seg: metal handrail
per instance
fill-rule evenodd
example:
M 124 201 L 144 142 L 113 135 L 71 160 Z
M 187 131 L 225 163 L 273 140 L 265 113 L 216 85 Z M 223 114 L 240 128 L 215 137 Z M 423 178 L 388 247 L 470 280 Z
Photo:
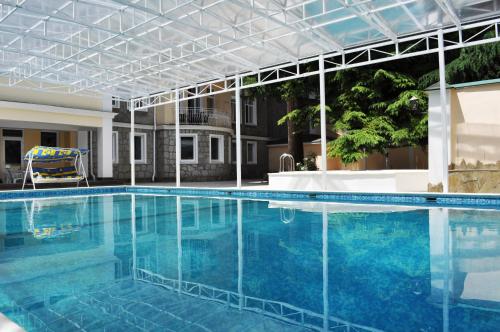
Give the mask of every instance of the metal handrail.
M 285 153 L 280 156 L 280 165 L 279 172 L 294 171 L 295 171 L 295 163 L 294 158 L 291 154 Z M 287 160 L 288 162 L 288 171 L 287 168 Z
M 179 119 L 181 125 L 204 125 L 220 127 L 224 127 L 231 128 L 231 120 L 229 115 L 214 108 L 192 107 L 188 107 L 184 108 L 179 108 Z

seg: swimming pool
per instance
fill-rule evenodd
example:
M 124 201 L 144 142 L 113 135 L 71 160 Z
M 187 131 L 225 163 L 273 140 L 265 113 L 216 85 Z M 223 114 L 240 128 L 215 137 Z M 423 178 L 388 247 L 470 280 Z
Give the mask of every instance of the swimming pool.
M 254 199 L 234 197 L 182 196 L 137 190 L 137 193 L 114 191 L 101 195 L 18 199 L 0 201 L 0 311 L 29 331 L 401 331 L 499 331 L 500 321 L 500 210 L 492 207 L 486 209 L 437 206 L 384 205 L 341 203 L 301 199 Z

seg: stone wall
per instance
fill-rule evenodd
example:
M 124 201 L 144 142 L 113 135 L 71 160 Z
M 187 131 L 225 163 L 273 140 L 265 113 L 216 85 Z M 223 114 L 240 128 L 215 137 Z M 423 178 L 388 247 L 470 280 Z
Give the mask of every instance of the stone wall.
M 449 171 L 449 192 L 456 193 L 500 193 L 500 161 L 495 164 L 489 164 L 485 165 L 479 162 L 475 164 L 467 164 L 464 162 L 458 165 L 452 164 Z M 442 182 L 436 185 L 429 184 L 428 189 L 429 192 L 443 192 Z
M 181 130 L 181 133 L 194 133 L 198 135 L 198 162 L 194 164 L 181 164 L 181 181 L 199 181 L 222 180 L 228 180 L 234 178 L 234 171 L 229 159 L 229 146 L 230 134 L 222 131 L 202 130 Z M 157 170 L 158 178 L 164 180 L 171 180 L 175 178 L 175 130 L 171 129 L 162 129 L 157 131 L 157 156 L 158 166 Z M 209 154 L 209 134 L 224 135 L 224 163 L 210 163 Z
M 477 193 L 500 193 L 500 161 L 495 164 L 483 164 L 479 162 L 475 164 L 467 164 L 464 162 L 458 165 L 452 165 L 451 169 L 449 172 L 449 188 L 450 192 Z
M 118 162 L 113 163 L 113 179 L 130 179 L 130 143 L 129 139 L 130 133 L 130 128 L 113 127 L 113 131 L 118 131 Z M 146 163 L 142 164 L 136 164 L 135 169 L 136 179 L 140 181 L 145 180 L 150 181 L 153 174 L 153 130 L 136 129 L 136 133 L 147 133 L 146 144 L 147 148 Z M 94 174 L 97 178 L 97 131 L 93 131 L 92 136 L 92 160 Z M 89 178 L 91 173 L 89 171 Z

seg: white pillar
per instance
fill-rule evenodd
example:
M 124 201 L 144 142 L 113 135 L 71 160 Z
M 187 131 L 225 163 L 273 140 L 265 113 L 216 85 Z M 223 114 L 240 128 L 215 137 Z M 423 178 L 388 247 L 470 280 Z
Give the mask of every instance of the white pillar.
M 326 189 L 326 182 L 327 160 L 327 148 L 326 125 L 326 114 L 325 81 L 324 56 L 321 54 L 319 57 L 319 64 L 320 98 L 320 119 L 321 141 L 321 168 L 323 180 L 323 189 Z
M 439 75 L 440 79 L 439 83 L 440 89 L 441 125 L 442 149 L 442 156 L 443 160 L 442 169 L 442 178 L 443 192 L 446 193 L 448 192 L 448 167 L 449 163 L 448 156 L 449 151 L 448 136 L 448 127 L 447 104 L 446 78 L 445 75 L 445 63 L 444 44 L 443 31 L 439 29 L 438 34 L 438 46 L 439 50 L 438 54 L 439 60 Z
M 112 148 L 112 119 L 102 118 L 102 126 L 97 131 L 97 150 L 98 154 L 97 167 L 97 176 L 100 178 L 113 178 Z
M 88 131 L 78 131 L 77 134 L 77 147 L 80 148 L 87 149 L 89 148 L 88 139 Z M 88 160 L 89 159 L 88 154 L 82 156 L 82 161 L 87 174 L 90 174 L 90 172 Z
M 130 136 L 130 166 L 131 185 L 134 186 L 135 184 L 135 109 L 134 100 L 132 99 L 130 103 L 130 110 L 131 114 L 130 123 L 131 127 Z
M 236 86 L 235 95 L 235 114 L 236 120 L 235 118 L 236 125 L 235 123 L 236 129 L 236 164 L 237 184 L 237 188 L 241 188 L 241 165 L 242 161 L 241 138 L 241 108 L 240 85 L 240 78 L 238 74 L 235 79 L 235 88 Z
M 180 125 L 180 115 L 179 117 L 180 110 L 179 91 L 180 90 L 176 89 L 175 94 L 175 158 L 176 180 L 176 187 L 180 187 L 180 180 L 181 174 L 180 170 L 181 166 L 180 159 L 181 161 L 181 154 Z

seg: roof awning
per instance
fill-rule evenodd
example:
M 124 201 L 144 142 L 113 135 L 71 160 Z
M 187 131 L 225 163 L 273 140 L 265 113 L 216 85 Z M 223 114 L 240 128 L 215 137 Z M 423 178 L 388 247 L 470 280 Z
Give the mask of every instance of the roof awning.
M 301 59 L 333 52 L 340 52 L 386 40 L 396 42 L 403 37 L 427 32 L 443 27 L 460 28 L 461 24 L 499 17 L 500 10 L 497 0 L 227 0 L 34 0 L 0 0 L 0 75 L 7 78 L 10 86 L 34 81 L 33 89 L 54 88 L 54 84 L 67 85 L 69 93 L 91 93 L 97 91 L 111 94 L 125 99 L 224 78 L 228 76 L 285 63 L 294 63 Z

